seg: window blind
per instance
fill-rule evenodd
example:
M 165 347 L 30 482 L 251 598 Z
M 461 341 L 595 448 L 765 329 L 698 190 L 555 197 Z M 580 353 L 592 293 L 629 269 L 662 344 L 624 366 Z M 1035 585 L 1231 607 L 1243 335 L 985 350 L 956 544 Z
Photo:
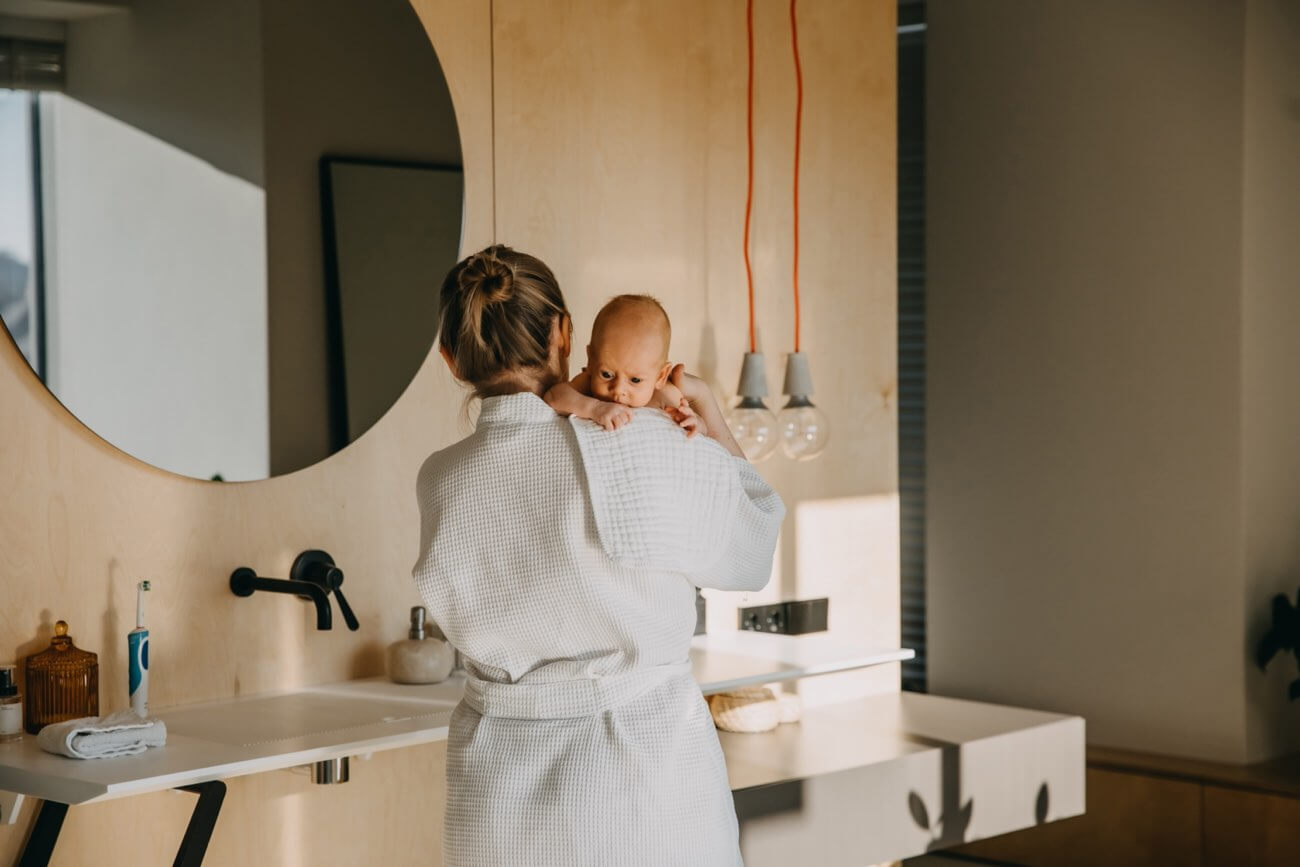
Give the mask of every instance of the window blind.
M 925 201 L 924 73 L 925 63 L 925 3 L 904 1 L 899 4 L 898 63 L 898 285 L 899 467 L 901 571 L 901 644 L 916 651 L 915 659 L 902 663 L 902 687 L 907 690 L 926 691 L 925 510 L 925 396 L 926 392 Z
M 56 42 L 0 36 L 0 89 L 25 90 L 38 90 L 61 89 L 64 83 L 65 57 L 63 44 Z

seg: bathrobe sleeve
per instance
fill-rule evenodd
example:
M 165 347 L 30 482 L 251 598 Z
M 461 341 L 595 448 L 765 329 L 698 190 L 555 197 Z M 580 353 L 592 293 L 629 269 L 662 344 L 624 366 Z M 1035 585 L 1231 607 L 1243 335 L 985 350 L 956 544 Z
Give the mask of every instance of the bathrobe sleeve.
M 732 590 L 758 590 L 767 583 L 785 509 L 781 498 L 744 459 L 734 457 L 707 436 L 688 439 L 674 423 L 658 411 L 639 411 L 632 423 L 612 433 L 587 420 L 572 419 L 585 474 L 599 542 L 610 558 L 628 567 L 682 572 L 695 586 Z

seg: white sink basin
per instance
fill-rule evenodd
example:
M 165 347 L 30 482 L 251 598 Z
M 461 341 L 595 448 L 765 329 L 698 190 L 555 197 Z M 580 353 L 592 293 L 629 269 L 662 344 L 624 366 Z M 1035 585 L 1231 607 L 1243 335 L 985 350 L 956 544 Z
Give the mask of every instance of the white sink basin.
M 379 728 L 409 721 L 445 722 L 461 691 L 460 685 L 404 686 L 376 680 L 299 690 L 291 693 L 258 697 L 171 709 L 159 709 L 156 715 L 167 723 L 169 733 L 234 746 L 256 746 L 291 740 L 309 739 L 372 727 Z M 367 736 L 383 733 L 372 730 Z

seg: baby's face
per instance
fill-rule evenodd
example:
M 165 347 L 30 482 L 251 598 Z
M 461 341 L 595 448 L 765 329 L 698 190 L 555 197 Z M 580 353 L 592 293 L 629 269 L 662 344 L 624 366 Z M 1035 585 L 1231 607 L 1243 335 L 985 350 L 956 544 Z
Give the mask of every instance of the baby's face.
M 598 399 L 617 403 L 630 407 L 642 407 L 649 404 L 657 388 L 663 384 L 670 369 L 666 361 L 666 349 L 662 337 L 657 331 L 634 328 L 607 327 L 597 341 L 588 346 L 588 368 L 591 396 Z

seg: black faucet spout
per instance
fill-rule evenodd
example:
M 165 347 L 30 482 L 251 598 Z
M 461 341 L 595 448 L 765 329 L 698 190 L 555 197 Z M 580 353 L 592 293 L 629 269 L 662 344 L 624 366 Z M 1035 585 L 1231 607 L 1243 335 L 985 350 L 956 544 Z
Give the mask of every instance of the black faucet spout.
M 321 586 L 305 581 L 268 578 L 257 576 L 253 569 L 242 567 L 231 573 L 230 586 L 232 591 L 236 596 L 247 597 L 258 591 L 291 594 L 310 599 L 315 604 L 318 630 L 330 630 L 332 626 L 332 611 L 327 593 Z

